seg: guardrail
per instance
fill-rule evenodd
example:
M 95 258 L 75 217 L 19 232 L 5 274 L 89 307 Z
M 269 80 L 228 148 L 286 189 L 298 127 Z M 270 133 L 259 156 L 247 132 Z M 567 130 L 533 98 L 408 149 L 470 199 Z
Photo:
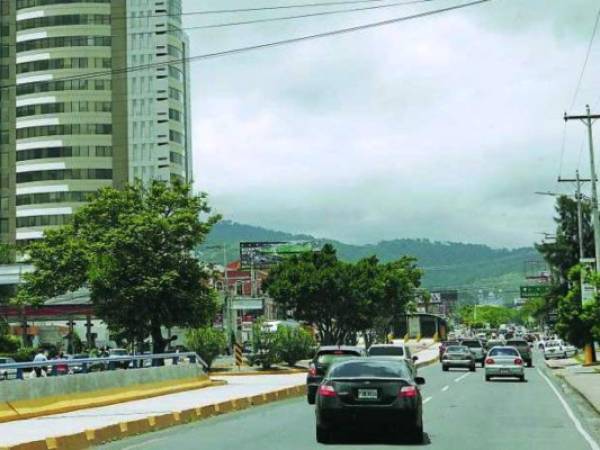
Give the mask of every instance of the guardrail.
M 123 363 L 128 363 L 124 368 L 139 369 L 145 368 L 144 361 L 151 361 L 151 367 L 155 367 L 164 365 L 164 361 L 170 359 L 173 365 L 177 365 L 187 358 L 190 364 L 200 364 L 205 371 L 208 367 L 204 360 L 195 352 L 180 352 L 178 353 L 145 354 L 75 359 L 53 359 L 45 361 L 33 362 L 20 362 L 0 364 L 0 374 L 7 370 L 16 370 L 16 379 L 24 379 L 24 373 L 27 369 L 44 368 L 46 369 L 51 368 L 49 375 L 54 376 L 60 375 L 57 368 L 66 366 L 68 369 L 74 367 L 78 369 L 79 373 L 87 373 L 93 371 L 116 370 L 114 369 L 123 368 Z

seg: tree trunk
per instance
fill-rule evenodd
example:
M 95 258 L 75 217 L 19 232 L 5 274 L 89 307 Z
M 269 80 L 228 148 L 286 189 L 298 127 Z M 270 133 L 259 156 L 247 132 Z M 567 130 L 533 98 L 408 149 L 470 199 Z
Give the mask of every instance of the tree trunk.
M 160 326 L 152 326 L 151 333 L 153 344 L 153 353 L 155 354 L 164 353 L 165 348 L 167 343 L 167 341 L 163 338 L 161 328 Z M 164 365 L 164 360 L 160 359 L 161 360 L 153 360 L 153 365 L 160 366 Z

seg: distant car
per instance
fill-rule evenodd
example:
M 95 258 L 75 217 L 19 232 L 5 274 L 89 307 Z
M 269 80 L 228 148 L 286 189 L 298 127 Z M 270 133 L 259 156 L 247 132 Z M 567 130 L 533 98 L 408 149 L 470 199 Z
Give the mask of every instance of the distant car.
M 449 340 L 445 341 L 442 341 L 439 347 L 439 359 L 441 363 L 444 354 L 447 348 L 452 345 L 460 345 L 460 342 L 457 340 Z
M 467 346 L 473 354 L 476 362 L 481 364 L 481 368 L 484 366 L 485 356 L 485 350 L 481 341 L 477 339 L 465 339 L 460 342 L 460 345 Z
M 490 350 L 485 361 L 485 380 L 489 382 L 492 378 L 503 377 L 516 378 L 521 381 L 525 381 L 524 362 L 521 356 L 516 348 L 504 346 L 502 347 L 495 347 Z
M 423 378 L 413 376 L 409 367 L 405 360 L 394 360 L 387 358 L 370 357 L 341 360 L 333 365 L 319 387 L 316 400 L 316 440 L 320 443 L 328 443 L 332 441 L 336 433 L 359 429 L 380 429 L 384 431 L 392 430 L 397 439 L 410 441 L 414 443 L 423 443 L 422 395 L 418 386 L 426 383 Z
M 314 405 L 317 390 L 327 371 L 333 362 L 346 358 L 353 358 L 365 356 L 364 351 L 360 348 L 352 346 L 322 346 L 317 351 L 313 359 L 309 364 L 309 368 L 306 381 L 307 387 L 307 402 Z
M 447 371 L 451 368 L 467 368 L 473 372 L 476 370 L 475 359 L 473 354 L 468 347 L 459 345 L 452 345 L 447 348 L 442 359 L 442 370 Z
M 511 346 L 516 348 L 519 352 L 521 356 L 526 363 L 528 367 L 532 367 L 532 355 L 530 346 L 528 342 L 524 339 L 513 339 L 506 341 L 506 346 Z
M 577 354 L 578 350 L 573 346 L 566 344 L 561 340 L 549 340 L 544 343 L 543 352 L 545 360 L 552 359 L 568 358 Z
M 385 357 L 401 359 L 405 360 L 410 368 L 415 377 L 417 370 L 415 364 L 419 357 L 411 355 L 411 349 L 403 343 L 395 343 L 393 344 L 374 344 L 368 349 L 367 354 L 370 357 Z
M 109 349 L 108 359 L 119 358 L 129 356 L 128 350 L 120 348 Z M 109 369 L 120 368 L 126 369 L 129 367 L 130 361 L 109 361 L 108 363 Z
M 82 364 L 80 363 L 76 363 L 78 364 L 69 364 L 69 372 L 72 374 L 76 374 L 85 373 L 84 368 Z M 82 354 L 77 354 L 73 355 L 71 359 L 74 361 L 79 360 L 88 359 L 90 358 L 89 354 L 81 353 Z M 90 368 L 88 366 L 87 371 L 90 371 Z
M 17 373 L 17 369 L 7 369 L 9 368 L 4 369 L 0 368 L 0 381 L 3 380 L 7 380 L 11 378 L 16 378 Z M 0 357 L 0 365 L 3 364 L 11 364 L 15 363 L 15 360 L 11 358 L 7 357 Z
M 505 341 L 501 339 L 493 339 L 486 342 L 485 347 L 486 351 L 488 351 L 492 348 L 496 346 L 503 346 L 505 345 Z

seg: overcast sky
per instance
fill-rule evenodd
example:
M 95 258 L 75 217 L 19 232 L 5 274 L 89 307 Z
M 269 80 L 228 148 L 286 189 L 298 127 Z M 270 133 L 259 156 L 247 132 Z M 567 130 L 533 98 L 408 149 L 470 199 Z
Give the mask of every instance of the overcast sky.
M 192 123 L 196 188 L 209 194 L 214 210 L 231 220 L 285 231 L 307 233 L 357 244 L 397 238 L 415 238 L 482 243 L 497 247 L 525 246 L 542 237 L 537 232 L 553 231 L 553 198 L 534 195 L 534 191 L 568 191 L 572 186 L 556 184 L 557 175 L 573 176 L 579 164 L 583 175 L 589 176 L 587 146 L 581 151 L 585 127 L 573 121 L 567 125 L 564 158 L 560 165 L 561 147 L 565 126 L 561 115 L 569 109 L 598 8 L 598 0 L 494 0 L 479 6 L 356 33 L 192 63 Z M 192 55 L 279 40 L 403 16 L 460 3 L 460 0 L 437 0 L 422 4 L 297 20 L 205 30 L 189 30 Z M 185 16 L 184 27 L 370 5 L 366 4 L 243 14 Z M 573 112 L 581 112 L 586 102 L 600 106 L 600 31 Z M 184 11 L 312 3 L 318 0 L 184 0 Z

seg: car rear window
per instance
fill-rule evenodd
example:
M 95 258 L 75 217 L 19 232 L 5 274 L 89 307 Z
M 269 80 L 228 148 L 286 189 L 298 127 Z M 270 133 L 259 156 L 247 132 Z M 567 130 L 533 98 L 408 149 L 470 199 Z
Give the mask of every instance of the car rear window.
M 464 346 L 450 346 L 447 348 L 447 352 L 451 353 L 454 352 L 463 352 L 468 351 L 468 347 Z
M 404 350 L 402 347 L 392 346 L 387 346 L 385 347 L 382 346 L 378 347 L 371 347 L 368 352 L 369 356 L 404 356 Z
M 350 361 L 338 364 L 332 368 L 329 377 L 332 378 L 410 378 L 411 374 L 409 369 L 406 364 L 400 361 L 376 361 L 365 359 L 364 360 Z
M 529 345 L 526 341 L 522 340 L 509 340 L 511 341 L 507 341 L 506 345 L 517 346 L 527 346 Z
M 519 356 L 518 352 L 514 349 L 510 348 L 494 348 L 496 349 L 492 349 L 489 353 L 489 356 L 493 357 L 494 356 Z
M 464 340 L 466 341 L 462 341 L 461 345 L 466 346 L 470 348 L 481 348 L 482 346 L 481 342 L 477 340 Z
M 322 365 L 326 365 L 331 364 L 335 360 L 342 358 L 352 358 L 361 356 L 360 352 L 351 350 L 326 350 L 324 351 L 320 351 L 317 357 L 317 362 Z

